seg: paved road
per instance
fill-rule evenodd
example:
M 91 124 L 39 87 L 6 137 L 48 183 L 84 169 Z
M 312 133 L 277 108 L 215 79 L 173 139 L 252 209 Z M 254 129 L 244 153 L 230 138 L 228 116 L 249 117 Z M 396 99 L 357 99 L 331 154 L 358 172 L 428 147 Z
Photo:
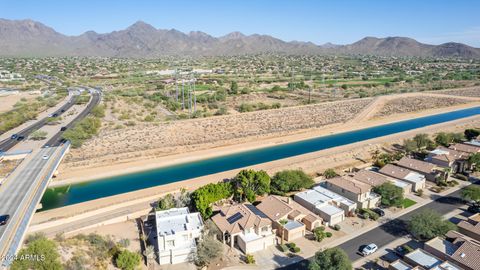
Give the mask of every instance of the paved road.
M 64 127 L 70 128 L 76 123 L 81 120 L 89 114 L 93 108 L 99 104 L 100 100 L 100 94 L 97 92 L 93 92 L 92 97 L 89 103 L 86 108 L 69 123 Z M 54 146 L 58 146 L 63 143 L 62 136 L 64 132 L 65 131 L 60 131 L 57 133 L 44 144 L 44 148 L 46 146 L 50 147 Z
M 39 129 L 40 128 L 45 125 L 49 117 L 45 117 L 26 128 L 17 133 L 18 135 L 26 137 L 25 138 L 25 139 L 34 131 Z M 5 151 L 7 151 L 16 145 L 16 144 L 20 142 L 14 139 L 12 139 L 8 138 L 0 142 L 0 152 Z M 74 105 L 77 98 L 77 97 L 78 96 L 74 95 L 70 98 L 70 101 L 65 104 L 52 114 L 58 114 L 59 116 L 64 112 L 66 111 Z
M 15 215 L 20 206 L 22 201 L 30 189 L 34 186 L 35 182 L 49 160 L 42 157 L 45 155 L 49 157 L 55 151 L 54 147 L 49 149 L 41 149 L 18 174 L 12 174 L 12 177 L 7 180 L 0 188 L 0 215 L 10 214 L 11 218 L 9 224 L 15 221 L 16 216 Z M 2 243 L 4 232 L 7 226 L 0 226 L 0 246 Z
M 439 198 L 411 212 L 407 213 L 376 228 L 369 231 L 338 246 L 345 251 L 352 261 L 356 261 L 362 257 L 358 253 L 361 246 L 371 243 L 376 243 L 379 248 L 388 244 L 400 237 L 407 235 L 406 226 L 407 222 L 414 214 L 426 209 L 431 209 L 436 211 L 443 215 L 448 213 L 458 208 L 459 206 L 464 205 L 460 197 L 461 190 L 459 190 Z M 277 269 L 288 270 L 307 269 L 308 262 L 307 260 L 303 260 L 294 264 L 279 268 Z

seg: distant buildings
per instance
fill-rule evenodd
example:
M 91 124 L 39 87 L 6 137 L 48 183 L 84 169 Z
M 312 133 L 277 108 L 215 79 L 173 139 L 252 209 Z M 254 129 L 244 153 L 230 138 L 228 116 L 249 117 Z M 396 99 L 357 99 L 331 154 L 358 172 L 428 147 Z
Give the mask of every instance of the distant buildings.
M 412 184 L 402 181 L 398 179 L 394 178 L 375 172 L 367 170 L 362 170 L 351 176 L 356 180 L 362 182 L 369 185 L 373 187 L 376 187 L 388 182 L 393 184 L 398 187 L 402 188 L 404 190 L 404 194 L 407 194 L 411 192 L 412 188 Z
M 201 217 L 199 213 L 189 213 L 188 208 L 173 208 L 168 210 L 156 212 L 156 221 L 158 252 L 158 257 L 160 265 L 181 263 L 189 261 L 191 259 L 191 255 L 196 252 L 196 240 L 200 237 L 204 225 Z
M 0 70 L 0 82 L 4 82 L 21 81 L 25 81 L 21 74 L 17 73 L 11 73 L 10 71 L 4 70 Z

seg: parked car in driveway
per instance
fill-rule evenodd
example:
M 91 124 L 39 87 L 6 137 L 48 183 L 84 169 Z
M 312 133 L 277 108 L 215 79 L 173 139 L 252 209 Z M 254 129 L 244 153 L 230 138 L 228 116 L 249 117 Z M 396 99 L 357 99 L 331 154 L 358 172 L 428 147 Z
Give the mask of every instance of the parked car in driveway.
M 385 214 L 384 210 L 383 210 L 379 208 L 370 209 L 372 210 L 372 211 L 376 213 L 381 217 L 385 216 Z
M 475 214 L 476 213 L 480 213 L 480 206 L 475 205 L 473 206 L 469 206 L 467 209 L 467 211 Z
M 10 215 L 4 215 L 0 216 L 0 225 L 6 225 L 10 217 Z
M 362 254 L 363 256 L 367 256 L 371 254 L 372 254 L 378 250 L 378 248 L 376 244 L 372 243 L 366 246 L 362 249 Z

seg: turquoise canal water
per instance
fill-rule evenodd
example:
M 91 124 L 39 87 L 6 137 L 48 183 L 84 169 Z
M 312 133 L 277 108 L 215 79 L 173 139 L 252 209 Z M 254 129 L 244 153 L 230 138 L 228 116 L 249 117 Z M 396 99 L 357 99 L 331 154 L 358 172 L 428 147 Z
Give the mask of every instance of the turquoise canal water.
M 325 136 L 274 146 L 192 162 L 159 168 L 151 170 L 118 176 L 62 187 L 47 189 L 42 199 L 43 210 L 55 208 L 128 192 L 193 178 L 280 159 L 308 153 L 329 148 L 348 144 L 396 133 L 471 116 L 480 114 L 480 107 L 466 109 L 402 121 L 368 128 L 364 129 Z

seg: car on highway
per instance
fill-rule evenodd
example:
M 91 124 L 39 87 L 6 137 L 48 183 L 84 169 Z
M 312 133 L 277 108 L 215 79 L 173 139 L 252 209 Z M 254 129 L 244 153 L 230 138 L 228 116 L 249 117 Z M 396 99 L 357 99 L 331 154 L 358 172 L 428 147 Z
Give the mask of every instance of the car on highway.
M 65 131 L 68 129 L 66 128 L 68 127 L 64 126 L 62 127 L 61 127 L 60 131 Z
M 0 225 L 6 225 L 10 217 L 10 215 L 4 215 L 0 216 Z
M 14 140 L 18 138 L 18 134 L 13 134 L 11 137 L 11 139 L 15 139 Z
M 25 137 L 21 135 L 19 135 L 18 137 L 17 135 L 17 139 L 16 137 L 17 141 L 23 141 L 21 140 L 25 139 Z
M 363 256 L 367 256 L 371 254 L 372 254 L 378 250 L 378 248 L 376 244 L 372 243 L 368 245 L 363 248 L 361 252 Z
M 50 157 L 48 155 L 44 155 L 43 154 L 42 159 L 46 160 Z
M 379 208 L 375 208 L 371 210 L 376 213 L 381 217 L 385 216 L 385 214 L 384 210 L 383 210 Z

